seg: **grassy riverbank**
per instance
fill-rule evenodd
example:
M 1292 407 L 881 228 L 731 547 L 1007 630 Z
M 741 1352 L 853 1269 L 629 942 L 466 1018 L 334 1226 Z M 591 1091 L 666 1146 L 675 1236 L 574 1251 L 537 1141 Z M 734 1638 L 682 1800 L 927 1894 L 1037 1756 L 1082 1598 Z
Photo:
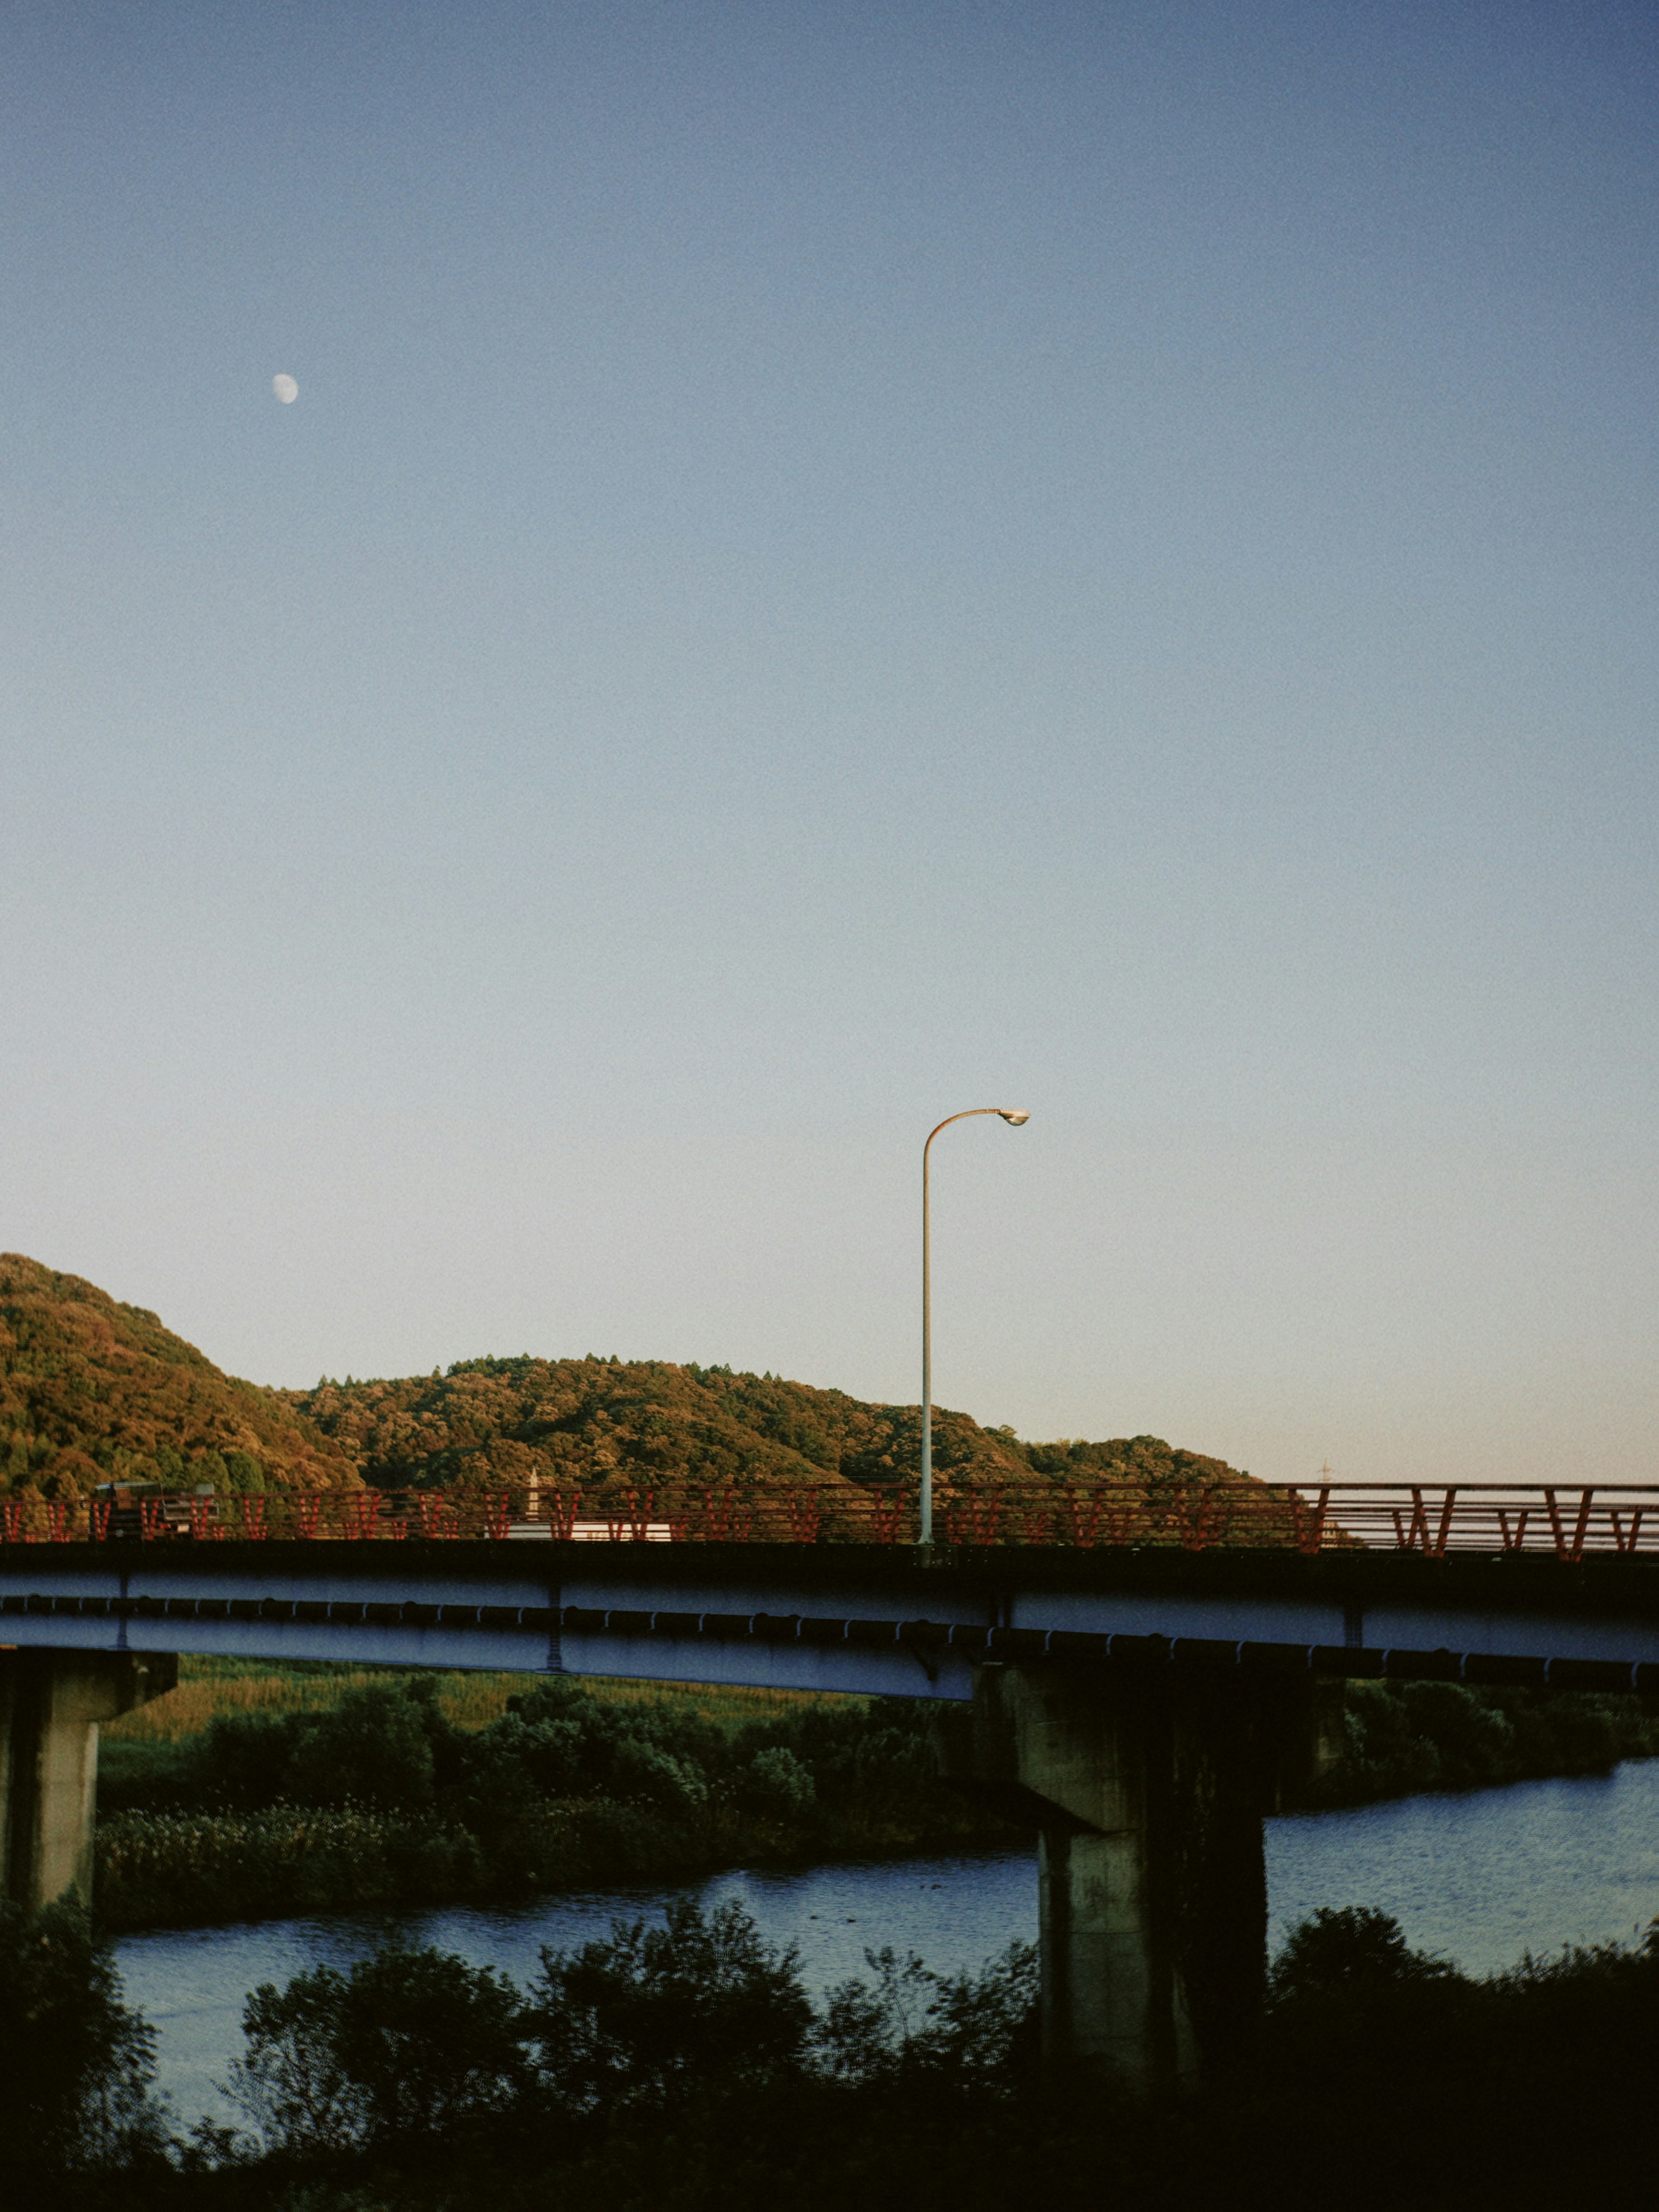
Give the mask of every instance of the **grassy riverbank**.
M 167 1695 L 106 1725 L 100 1733 L 99 1800 L 100 1813 L 154 1808 L 177 1809 L 197 1802 L 204 1766 L 204 1741 L 216 1723 L 330 1715 L 362 1689 L 428 1685 L 441 1718 L 459 1731 L 477 1731 L 499 1720 L 537 1679 L 514 1672 L 455 1672 L 342 1666 L 323 1662 L 283 1665 L 264 1661 L 185 1656 L 180 1659 L 179 1685 Z M 824 1698 L 784 1691 L 570 1677 L 582 1690 L 610 1706 L 711 1724 L 729 1736 L 753 1722 L 813 1709 L 869 1711 L 870 1699 Z
M 382 1910 L 691 1877 L 724 1866 L 894 1854 L 1014 1839 L 1019 1832 L 934 1778 L 937 1732 L 967 1727 L 966 1711 L 910 1702 L 504 1674 L 449 1674 L 186 1660 L 178 1690 L 107 1729 L 101 1755 L 96 1888 L 100 1920 L 116 1930 L 330 1911 Z M 1347 1757 L 1308 1794 L 1310 1808 L 1349 1805 L 1419 1791 L 1607 1771 L 1621 1759 L 1659 1752 L 1659 1712 L 1634 1699 L 1465 1689 L 1455 1685 L 1354 1683 L 1347 1691 Z
M 694 1875 L 725 1865 L 934 1850 L 1008 1838 L 1016 1832 L 934 1779 L 934 1729 L 966 1724 L 966 1714 L 939 1717 L 912 1703 L 551 1680 L 223 1668 L 197 1661 L 173 1697 L 112 1729 L 100 1789 L 96 1890 L 100 1920 L 117 1929 L 331 1911 L 383 1909 Z

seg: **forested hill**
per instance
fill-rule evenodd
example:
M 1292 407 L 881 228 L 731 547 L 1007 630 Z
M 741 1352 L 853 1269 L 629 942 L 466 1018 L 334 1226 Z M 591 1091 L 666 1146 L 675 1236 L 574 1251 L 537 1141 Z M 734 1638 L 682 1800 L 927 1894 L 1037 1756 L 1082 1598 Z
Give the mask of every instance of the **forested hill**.
M 210 1482 L 221 1490 L 354 1484 L 359 1480 L 349 1457 L 273 1393 L 223 1374 L 195 1347 L 167 1331 L 151 1311 L 116 1301 L 95 1285 L 15 1254 L 0 1255 L 0 1492 L 56 1499 L 72 1498 L 111 1476 L 182 1486 Z
M 467 1361 L 427 1376 L 400 1381 L 321 1381 L 314 1389 L 280 1393 L 287 1403 L 345 1449 L 369 1482 L 384 1488 L 453 1483 L 517 1486 L 532 1478 L 580 1488 L 623 1480 L 646 1484 L 837 1483 L 878 1488 L 914 1479 L 920 1462 L 920 1407 L 865 1403 L 840 1391 L 717 1367 L 598 1358 L 550 1360 L 526 1356 Z M 1243 1481 L 1225 1463 L 1146 1437 L 1101 1443 L 1023 1443 L 1008 1428 L 985 1430 L 966 1414 L 935 1407 L 933 1423 L 935 1472 L 942 1487 L 967 1488 L 1054 1478 L 1131 1480 L 1156 1490 L 1177 1480 Z
M 443 1486 L 517 1489 L 530 1480 L 591 1491 L 614 1485 L 845 1484 L 866 1491 L 914 1483 L 920 1462 L 920 1407 L 863 1402 L 841 1391 L 716 1367 L 608 1359 L 482 1358 L 407 1380 L 321 1382 L 312 1390 L 270 1390 L 226 1375 L 148 1311 L 19 1255 L 0 1255 L 0 1493 L 66 1500 L 110 1478 L 230 1491 L 368 1483 L 390 1489 Z M 1125 1480 L 1155 1495 L 1178 1484 L 1248 1481 L 1222 1462 L 1146 1437 L 1103 1442 L 1022 1443 L 1009 1428 L 984 1429 L 965 1413 L 934 1408 L 935 1471 L 942 1492 L 996 1486 Z

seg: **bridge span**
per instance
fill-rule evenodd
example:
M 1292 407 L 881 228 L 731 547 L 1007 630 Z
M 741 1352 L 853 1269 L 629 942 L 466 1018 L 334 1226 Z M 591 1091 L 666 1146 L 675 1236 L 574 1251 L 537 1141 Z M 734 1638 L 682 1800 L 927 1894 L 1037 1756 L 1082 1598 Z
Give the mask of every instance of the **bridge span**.
M 433 1540 L 103 1540 L 0 1545 L 0 1817 L 6 1892 L 33 1901 L 89 1884 L 97 1723 L 172 1685 L 178 1653 L 579 1674 L 905 1697 L 971 1704 L 973 1755 L 959 1780 L 1023 1811 L 1040 1832 L 1044 2047 L 1140 2084 L 1190 2075 L 1246 2039 L 1262 2002 L 1267 1925 L 1261 1819 L 1340 1750 L 1340 1683 L 1354 1676 L 1659 1693 L 1659 1555 L 1624 1545 L 1604 1551 L 1213 1547 L 973 1544 L 923 1557 L 896 1544 L 513 1540 L 504 1522 L 494 1539 Z

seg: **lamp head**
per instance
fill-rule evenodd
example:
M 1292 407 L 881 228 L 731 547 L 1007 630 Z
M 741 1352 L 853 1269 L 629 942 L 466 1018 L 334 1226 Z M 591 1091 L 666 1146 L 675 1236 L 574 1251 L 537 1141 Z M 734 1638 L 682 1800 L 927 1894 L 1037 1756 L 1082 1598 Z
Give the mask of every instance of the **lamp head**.
M 1030 1114 L 1028 1109 L 995 1109 L 1005 1121 L 1012 1126 L 1021 1126 L 1030 1120 Z

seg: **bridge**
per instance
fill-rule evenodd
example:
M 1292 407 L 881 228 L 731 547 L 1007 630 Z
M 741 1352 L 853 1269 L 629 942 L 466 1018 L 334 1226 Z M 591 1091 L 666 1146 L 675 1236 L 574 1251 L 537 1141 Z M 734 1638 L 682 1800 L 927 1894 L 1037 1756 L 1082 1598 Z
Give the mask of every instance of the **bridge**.
M 1267 1923 L 1261 1820 L 1340 1752 L 1341 1683 L 1353 1677 L 1659 1692 L 1659 1492 L 1640 1490 L 1355 1492 L 1355 1488 L 1243 1508 L 1158 1499 L 1067 1502 L 1074 1531 L 1132 1540 L 1020 1540 L 1014 1514 L 981 1496 L 956 1508 L 958 1542 L 924 1553 L 864 1514 L 835 1540 L 832 1508 L 751 1505 L 705 1493 L 701 1504 L 636 1490 L 586 1504 L 570 1497 L 397 1501 L 359 1492 L 331 1502 L 111 1497 L 103 1514 L 7 1530 L 0 1559 L 0 1814 L 5 1893 L 28 1902 L 89 1887 L 98 1723 L 172 1686 L 179 1653 L 657 1679 L 926 1698 L 972 1708 L 972 1757 L 957 1779 L 1024 1815 L 1038 1828 L 1045 2049 L 1139 2084 L 1191 2076 L 1246 2039 L 1262 2003 Z M 763 1510 L 794 1514 L 793 1539 L 755 1524 Z

